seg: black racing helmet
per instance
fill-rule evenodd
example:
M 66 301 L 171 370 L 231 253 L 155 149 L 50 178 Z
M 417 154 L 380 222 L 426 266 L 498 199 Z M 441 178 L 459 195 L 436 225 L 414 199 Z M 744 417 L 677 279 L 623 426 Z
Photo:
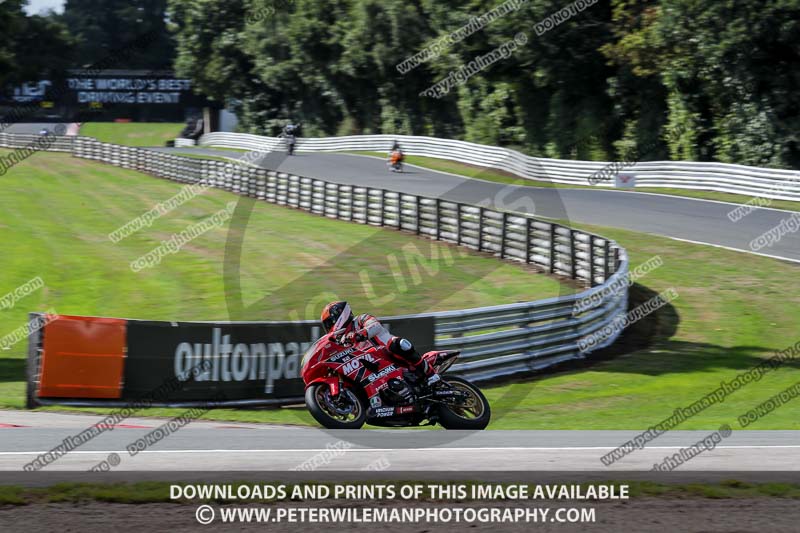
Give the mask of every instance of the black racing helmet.
M 326 333 L 344 328 L 354 319 L 349 304 L 345 301 L 337 301 L 327 304 L 321 313 L 321 320 L 323 328 Z

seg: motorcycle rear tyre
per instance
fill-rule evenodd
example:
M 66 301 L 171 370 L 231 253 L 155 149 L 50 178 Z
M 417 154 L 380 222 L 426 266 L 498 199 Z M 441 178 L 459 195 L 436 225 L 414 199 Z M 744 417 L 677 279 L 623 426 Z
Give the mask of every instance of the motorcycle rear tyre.
M 474 392 L 476 399 L 482 403 L 482 411 L 479 417 L 468 419 L 460 416 L 449 409 L 446 405 L 442 405 L 439 410 L 439 422 L 445 429 L 460 430 L 484 430 L 488 425 L 491 418 L 491 409 L 488 401 L 478 387 L 465 379 L 453 376 L 447 376 L 442 379 L 449 383 L 454 384 L 458 383 L 462 387 L 469 389 Z

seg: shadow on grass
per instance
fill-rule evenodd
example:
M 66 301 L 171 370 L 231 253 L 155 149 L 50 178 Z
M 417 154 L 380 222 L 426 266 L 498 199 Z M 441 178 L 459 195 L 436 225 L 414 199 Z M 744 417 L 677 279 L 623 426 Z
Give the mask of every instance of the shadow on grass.
M 585 360 L 569 361 L 548 369 L 529 375 L 520 375 L 508 380 L 499 379 L 491 382 L 491 386 L 529 382 L 559 374 L 587 371 L 639 374 L 653 376 L 680 373 L 692 374 L 699 371 L 725 368 L 743 371 L 755 367 L 776 353 L 774 349 L 755 346 L 725 347 L 706 343 L 671 340 L 677 331 L 680 321 L 680 317 L 674 305 L 667 304 L 627 328 L 612 346 L 591 353 Z M 658 293 L 642 285 L 634 284 L 629 291 L 628 311 L 655 297 Z M 800 360 L 793 360 L 783 363 L 786 368 L 800 368 Z
M 773 349 L 755 346 L 744 346 L 726 347 L 706 343 L 671 340 L 678 328 L 680 318 L 674 306 L 668 304 L 628 327 L 614 345 L 589 355 L 589 365 L 593 370 L 651 375 L 650 376 L 673 373 L 691 373 L 707 369 L 724 368 L 744 371 L 757 365 L 776 353 Z M 629 311 L 659 294 L 643 285 L 635 284 L 629 290 Z M 800 368 L 800 361 L 795 360 L 784 363 L 787 368 Z M 635 361 L 622 356 L 649 349 L 649 353 L 637 353 Z M 602 365 L 594 365 L 596 361 L 609 363 Z
M 594 359 L 625 354 L 653 346 L 666 341 L 676 334 L 680 321 L 680 317 L 676 309 L 670 302 L 626 328 L 619 338 L 612 346 L 594 353 L 590 357 Z M 628 310 L 630 311 L 650 300 L 660 294 L 647 287 L 639 284 L 634 284 L 629 289 Z
M 17 382 L 26 380 L 26 360 L 17 358 L 0 358 L 0 383 L 7 382 Z

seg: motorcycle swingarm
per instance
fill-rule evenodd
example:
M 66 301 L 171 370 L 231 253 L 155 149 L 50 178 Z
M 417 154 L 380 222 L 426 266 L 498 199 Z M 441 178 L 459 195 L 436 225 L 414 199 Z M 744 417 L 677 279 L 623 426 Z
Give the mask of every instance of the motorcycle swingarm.
M 464 400 L 468 398 L 467 394 L 463 392 L 450 389 L 446 389 L 442 390 L 435 390 L 424 396 L 420 396 L 418 400 L 421 400 L 438 403 L 443 403 L 447 400 Z

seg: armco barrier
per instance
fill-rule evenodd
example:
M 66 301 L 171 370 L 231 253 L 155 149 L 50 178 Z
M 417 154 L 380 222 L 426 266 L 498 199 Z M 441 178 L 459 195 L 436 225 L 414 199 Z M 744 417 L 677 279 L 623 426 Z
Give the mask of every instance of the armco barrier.
M 41 140 L 43 136 L 34 134 L 18 134 L 0 133 L 0 147 L 15 149 L 28 147 L 38 140 Z M 63 136 L 49 135 L 50 143 L 48 151 L 71 152 L 72 150 L 75 137 L 71 136 Z
M 589 185 L 589 178 L 607 169 L 606 174 L 613 174 L 614 167 L 626 174 L 635 174 L 637 187 L 665 187 L 669 188 L 707 190 L 777 199 L 800 201 L 800 171 L 772 169 L 730 164 L 707 162 L 644 161 L 627 164 L 616 164 L 608 162 L 565 160 L 532 157 L 513 150 L 454 140 L 415 136 L 387 135 L 366 135 L 327 138 L 298 138 L 295 147 L 298 152 L 339 151 L 359 151 L 388 152 L 394 141 L 398 141 L 406 154 L 446 159 L 483 167 L 490 167 L 512 173 L 526 179 L 538 180 L 562 184 Z M 200 145 L 268 151 L 280 146 L 281 139 L 247 134 L 219 133 L 205 134 L 199 141 Z M 614 186 L 614 178 L 599 181 L 598 186 Z
M 242 195 L 332 218 L 395 229 L 489 253 L 503 260 L 522 262 L 551 274 L 567 277 L 588 287 L 580 293 L 531 302 L 395 317 L 395 320 L 432 320 L 433 344 L 437 349 L 462 349 L 462 357 L 452 372 L 479 381 L 545 368 L 564 361 L 582 358 L 591 351 L 610 345 L 622 332 L 614 325 L 627 311 L 627 285 L 628 261 L 626 252 L 614 242 L 600 236 L 529 216 L 382 189 L 339 184 L 239 164 L 189 158 L 150 150 L 103 143 L 91 138 L 77 137 L 73 139 L 73 156 L 103 162 L 184 183 L 204 183 Z M 39 335 L 32 335 L 29 353 L 30 398 L 36 402 L 81 403 L 87 402 L 41 396 L 41 377 L 51 355 L 47 351 L 48 324 Z M 579 340 L 605 329 L 607 333 L 591 350 L 581 351 Z M 262 397 L 230 400 L 234 404 L 271 403 L 289 400 Z M 210 330 L 215 327 L 236 328 L 239 323 L 205 324 Z M 205 381 L 202 389 L 210 393 L 215 387 Z M 230 344 L 243 343 L 231 333 Z M 577 301 L 586 302 L 591 297 L 591 305 L 576 305 Z M 174 372 L 162 379 L 176 379 Z
M 183 147 L 192 147 L 197 145 L 196 141 L 192 139 L 178 138 L 177 137 L 174 141 L 174 147 L 178 148 Z

